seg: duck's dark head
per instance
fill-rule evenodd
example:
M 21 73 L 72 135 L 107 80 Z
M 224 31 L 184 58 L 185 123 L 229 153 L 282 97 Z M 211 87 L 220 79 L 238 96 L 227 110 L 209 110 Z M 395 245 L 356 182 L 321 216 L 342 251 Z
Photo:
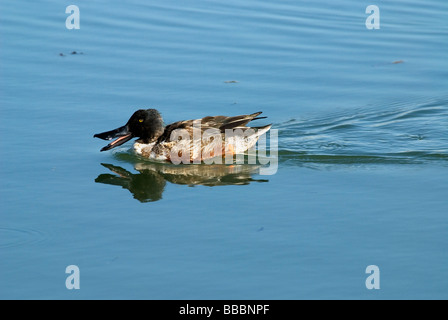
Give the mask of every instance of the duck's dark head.
M 162 117 L 158 111 L 154 109 L 150 109 L 144 110 L 142 109 L 135 112 L 124 126 L 118 128 L 113 130 L 93 135 L 94 137 L 106 140 L 116 139 L 100 150 L 105 151 L 121 145 L 133 138 L 139 138 L 144 143 L 149 143 L 155 140 L 162 134 L 164 129 Z

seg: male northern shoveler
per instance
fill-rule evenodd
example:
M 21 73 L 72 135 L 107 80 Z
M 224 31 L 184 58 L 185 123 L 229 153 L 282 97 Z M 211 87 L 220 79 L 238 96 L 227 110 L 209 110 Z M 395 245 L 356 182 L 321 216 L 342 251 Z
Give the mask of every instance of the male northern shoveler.
M 180 121 L 164 126 L 162 117 L 156 109 L 142 109 L 135 112 L 124 126 L 113 130 L 93 135 L 104 140 L 116 139 L 100 150 L 105 151 L 121 145 L 133 138 L 138 138 L 134 144 L 134 149 L 136 153 L 146 158 L 170 161 L 175 157 L 185 159 L 189 162 L 201 161 L 223 155 L 229 155 L 240 154 L 253 147 L 259 138 L 271 128 L 272 124 L 260 127 L 246 127 L 248 123 L 254 120 L 266 118 L 267 117 L 258 117 L 262 112 L 255 113 L 248 115 L 242 115 L 229 117 L 225 116 L 210 116 L 195 120 Z

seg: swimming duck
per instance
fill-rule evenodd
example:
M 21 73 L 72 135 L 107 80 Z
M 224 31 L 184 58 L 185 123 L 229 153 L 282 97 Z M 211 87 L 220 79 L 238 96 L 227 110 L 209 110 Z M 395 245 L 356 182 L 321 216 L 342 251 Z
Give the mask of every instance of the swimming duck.
M 219 156 L 240 154 L 253 147 L 259 138 L 271 128 L 272 124 L 260 127 L 250 127 L 246 126 L 249 122 L 267 117 L 257 117 L 263 112 L 258 112 L 248 115 L 230 116 L 208 116 L 201 119 L 180 121 L 164 126 L 161 114 L 155 109 L 142 109 L 135 112 L 125 125 L 116 129 L 94 135 L 94 137 L 106 140 L 116 139 L 100 150 L 105 151 L 121 145 L 134 138 L 138 138 L 133 147 L 136 153 L 146 158 L 159 160 L 172 161 L 180 158 L 189 162 L 199 162 Z

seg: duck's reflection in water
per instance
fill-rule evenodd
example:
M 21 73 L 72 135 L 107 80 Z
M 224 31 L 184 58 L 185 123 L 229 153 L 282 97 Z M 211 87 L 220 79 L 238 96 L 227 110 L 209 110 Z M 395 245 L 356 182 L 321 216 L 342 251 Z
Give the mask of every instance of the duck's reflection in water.
M 239 165 L 236 164 L 232 165 L 217 164 L 209 165 L 204 164 L 198 165 L 180 165 L 140 162 L 142 163 L 134 163 L 134 167 L 139 173 L 132 173 L 126 170 L 121 167 L 110 164 L 101 164 L 115 174 L 100 174 L 94 181 L 100 183 L 120 186 L 128 190 L 133 194 L 134 198 L 142 202 L 149 202 L 161 200 L 167 181 L 174 184 L 186 185 L 191 186 L 202 185 L 211 187 L 215 186 L 236 185 L 246 185 L 252 182 L 268 182 L 268 180 L 262 179 L 255 179 L 251 177 L 259 173 L 260 166 L 243 164 Z

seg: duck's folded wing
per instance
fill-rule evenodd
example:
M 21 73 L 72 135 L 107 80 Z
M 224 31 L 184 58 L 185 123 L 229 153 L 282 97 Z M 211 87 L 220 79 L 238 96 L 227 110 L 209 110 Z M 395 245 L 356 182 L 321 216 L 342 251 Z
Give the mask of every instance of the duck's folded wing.
M 250 122 L 254 120 L 267 118 L 265 117 L 256 117 L 262 113 L 263 112 L 258 112 L 253 114 L 247 115 L 243 115 L 230 117 L 226 117 L 219 126 L 220 131 L 224 133 L 226 129 L 231 129 L 239 127 L 244 127 Z
M 158 143 L 165 141 L 171 141 L 171 136 L 174 131 L 180 129 L 185 129 L 192 136 L 194 129 L 198 128 L 203 132 L 209 129 L 218 129 L 221 133 L 225 133 L 226 129 L 243 128 L 250 122 L 254 120 L 263 119 L 267 117 L 257 117 L 263 112 L 258 112 L 248 115 L 242 115 L 229 117 L 227 116 L 213 116 L 205 117 L 201 119 L 181 121 L 173 123 L 167 126 L 166 127 L 162 135 L 158 138 Z

